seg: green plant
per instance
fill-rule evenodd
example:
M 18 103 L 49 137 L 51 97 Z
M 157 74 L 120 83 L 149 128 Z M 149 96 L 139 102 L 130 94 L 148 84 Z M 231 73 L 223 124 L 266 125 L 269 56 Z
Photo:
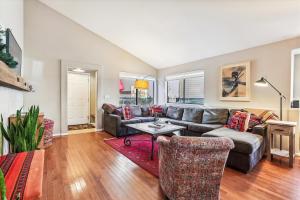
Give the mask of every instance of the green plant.
M 8 52 L 6 52 L 6 46 L 7 46 L 3 41 L 4 36 L 5 38 L 5 32 L 0 25 L 0 60 L 1 60 L 5 63 L 11 68 L 15 68 L 18 64 L 19 63 L 15 61 L 13 56 Z
M 1 114 L 1 118 L 0 127 L 2 133 L 4 137 L 10 144 L 10 149 L 11 153 L 15 153 L 27 151 L 31 151 L 37 149 L 40 142 L 42 138 L 44 132 L 44 128 L 41 123 L 38 123 L 39 111 L 39 107 L 37 106 L 31 106 L 28 112 L 23 116 L 21 114 L 22 109 L 16 111 L 16 121 L 13 123 L 9 123 L 6 129 L 4 127 L 3 118 Z M 38 136 L 35 135 L 38 130 Z
M 1 200 L 5 200 L 7 199 L 6 194 L 6 187 L 4 175 L 1 169 L 0 170 L 0 186 Z

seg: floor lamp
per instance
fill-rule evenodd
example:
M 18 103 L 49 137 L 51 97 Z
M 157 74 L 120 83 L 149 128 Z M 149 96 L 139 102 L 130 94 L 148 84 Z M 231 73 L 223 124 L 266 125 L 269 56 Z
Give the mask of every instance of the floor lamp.
M 134 86 L 136 90 L 136 105 L 138 105 L 138 90 L 140 89 L 145 89 L 143 90 L 148 89 L 149 89 L 149 81 L 147 80 L 141 79 L 137 79 L 135 82 Z
M 255 83 L 256 86 L 265 87 L 270 86 L 279 94 L 280 98 L 280 120 L 282 120 L 282 111 L 283 103 L 283 99 L 286 100 L 286 97 L 272 84 L 266 79 L 263 77 L 260 78 L 262 79 L 257 80 Z M 282 148 L 282 136 L 280 136 L 280 151 Z
M 280 120 L 282 120 L 282 111 L 283 103 L 283 99 L 285 100 L 286 98 L 277 88 L 266 79 L 263 77 L 260 78 L 262 79 L 257 80 L 255 83 L 256 86 L 265 87 L 270 86 L 279 94 L 280 98 Z

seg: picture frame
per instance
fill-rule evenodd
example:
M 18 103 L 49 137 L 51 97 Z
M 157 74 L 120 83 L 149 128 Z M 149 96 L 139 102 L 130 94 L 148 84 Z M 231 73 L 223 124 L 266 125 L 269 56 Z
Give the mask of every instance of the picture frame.
M 232 64 L 221 66 L 220 71 L 220 75 L 221 79 L 220 84 L 220 100 L 223 101 L 250 101 L 251 99 L 251 87 L 250 70 L 251 64 L 250 60 L 245 62 L 238 63 L 236 64 Z

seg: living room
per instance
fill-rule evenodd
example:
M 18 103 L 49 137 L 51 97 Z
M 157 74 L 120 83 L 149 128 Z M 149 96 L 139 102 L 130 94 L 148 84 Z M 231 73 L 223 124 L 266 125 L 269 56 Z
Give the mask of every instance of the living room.
M 300 45 L 300 0 L 282 1 L 172 1 L 44 0 L 0 0 L 0 98 L 1 130 L 0 183 L 1 199 L 74 199 L 277 199 L 300 199 L 299 125 L 300 119 L 299 101 Z M 70 81 L 71 75 L 76 75 L 77 84 Z

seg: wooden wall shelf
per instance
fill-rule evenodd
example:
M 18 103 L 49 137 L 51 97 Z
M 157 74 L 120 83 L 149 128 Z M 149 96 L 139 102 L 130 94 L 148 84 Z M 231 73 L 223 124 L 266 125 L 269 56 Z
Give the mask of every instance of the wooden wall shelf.
M 29 85 L 22 77 L 15 74 L 4 62 L 0 61 L 0 86 L 2 86 L 18 90 L 25 91 L 29 92 L 30 90 Z

